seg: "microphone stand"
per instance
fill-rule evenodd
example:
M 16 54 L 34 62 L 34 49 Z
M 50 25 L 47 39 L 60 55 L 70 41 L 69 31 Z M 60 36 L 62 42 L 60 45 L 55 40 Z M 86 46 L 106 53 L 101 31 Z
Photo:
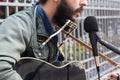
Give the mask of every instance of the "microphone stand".
M 106 41 L 99 38 L 98 41 L 100 44 L 111 50 L 119 55 L 120 55 L 120 49 L 112 44 Z
M 92 33 L 89 33 L 90 40 L 92 48 L 92 50 L 94 58 L 96 64 L 96 68 L 98 73 L 98 80 L 100 80 L 100 72 L 99 63 L 99 59 L 97 47 L 97 43 L 98 39 L 97 34 L 94 33 L 94 32 L 90 32 Z

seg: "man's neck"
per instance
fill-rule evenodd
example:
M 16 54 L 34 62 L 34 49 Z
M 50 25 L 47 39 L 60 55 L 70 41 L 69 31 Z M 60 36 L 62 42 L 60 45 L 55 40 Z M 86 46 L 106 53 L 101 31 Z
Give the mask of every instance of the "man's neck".
M 41 5 L 41 6 L 47 15 L 50 20 L 52 21 L 52 19 L 56 11 L 57 7 L 55 6 L 58 6 L 53 3 L 48 3 L 48 1 L 45 5 Z M 54 6 L 53 7 L 53 5 L 54 5 Z

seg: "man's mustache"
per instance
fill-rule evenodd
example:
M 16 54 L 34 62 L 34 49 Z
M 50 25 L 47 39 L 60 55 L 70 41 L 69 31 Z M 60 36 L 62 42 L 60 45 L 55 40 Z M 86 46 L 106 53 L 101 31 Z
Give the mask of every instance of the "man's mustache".
M 83 11 L 83 7 L 81 7 L 77 9 L 76 8 L 75 12 L 82 12 Z

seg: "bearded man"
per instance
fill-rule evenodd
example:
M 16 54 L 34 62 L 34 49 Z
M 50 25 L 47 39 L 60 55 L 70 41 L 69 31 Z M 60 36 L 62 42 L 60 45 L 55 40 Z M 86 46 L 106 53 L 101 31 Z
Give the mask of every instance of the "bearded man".
M 53 37 L 43 48 L 40 48 L 39 45 L 40 45 L 51 35 L 56 31 L 55 27 L 52 24 L 57 25 L 61 27 L 66 21 L 68 19 L 75 21 L 75 19 L 81 15 L 83 8 L 83 7 L 87 5 L 87 2 L 84 0 L 39 0 L 35 5 L 10 16 L 5 19 L 4 21 L 0 26 L 0 80 L 23 80 L 21 77 L 13 68 L 16 62 L 20 60 L 20 58 L 24 56 L 33 57 L 44 60 L 50 62 L 54 62 L 57 58 L 58 54 L 58 50 L 57 46 L 58 36 Z

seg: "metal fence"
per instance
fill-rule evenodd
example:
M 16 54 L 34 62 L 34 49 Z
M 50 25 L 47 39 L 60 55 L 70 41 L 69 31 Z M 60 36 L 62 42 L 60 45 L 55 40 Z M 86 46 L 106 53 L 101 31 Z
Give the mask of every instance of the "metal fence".
M 86 16 L 96 16 L 99 26 L 99 33 L 102 39 L 103 39 L 113 44 L 119 48 L 120 44 L 120 32 L 119 34 L 120 28 L 120 8 L 119 10 L 120 6 L 120 1 L 118 0 L 88 0 L 88 2 L 89 6 L 86 7 L 82 16 L 77 20 L 81 20 L 82 24 L 81 22 L 80 30 L 78 27 L 78 32 L 81 32 L 79 33 L 80 37 L 79 36 L 80 40 L 82 36 L 82 40 L 88 44 L 90 43 L 89 40 L 88 34 L 85 33 L 83 27 L 83 21 Z M 94 59 L 91 51 L 88 50 L 83 47 L 82 50 L 83 48 L 82 52 L 77 52 L 80 53 L 81 53 L 82 56 L 80 57 L 82 61 L 81 61 L 84 65 L 86 69 L 87 79 L 90 80 L 96 80 L 97 76 L 97 72 L 96 72 Z M 119 62 L 120 64 L 120 59 L 119 61 L 120 56 L 115 53 L 114 53 L 106 48 L 99 44 L 98 46 L 98 50 L 104 54 L 106 56 L 110 58 L 115 61 Z M 115 67 L 106 61 L 104 60 L 100 57 L 100 68 L 101 76 L 110 71 L 114 69 Z M 76 33 L 75 36 L 77 36 Z M 76 57 L 73 58 L 76 59 Z
M 99 34 L 101 38 L 113 44 L 119 48 L 120 46 L 120 10 L 120 0 L 87 0 L 89 5 L 86 7 L 85 8 L 83 14 L 77 19 L 78 25 L 79 26 L 72 34 L 77 38 L 82 41 L 86 44 L 90 45 L 89 38 L 88 34 L 84 31 L 84 28 L 83 23 L 86 16 L 96 16 L 99 26 Z M 61 49 L 65 54 L 66 58 L 65 59 L 66 61 L 71 60 L 76 60 L 80 61 L 84 65 L 86 72 L 87 80 L 97 80 L 97 75 L 94 58 L 92 52 L 93 51 L 90 51 L 86 48 L 81 45 L 72 39 L 70 38 L 68 38 L 65 43 L 61 48 Z M 0 21 L 1 23 L 4 19 L 5 18 L 14 13 L 26 8 L 35 2 L 34 0 L 3 0 L 3 2 L 0 2 L 0 7 L 1 7 L 5 8 L 2 10 L 6 13 L 5 14 L 3 18 L 1 17 Z M 98 50 L 104 54 L 106 56 L 119 63 L 120 63 L 120 56 L 115 53 L 111 51 L 99 44 L 98 46 Z M 109 72 L 115 68 L 114 66 L 106 61 L 100 57 L 100 70 L 101 76 Z M 66 36 L 61 33 L 60 36 L 60 42 L 62 41 L 62 37 L 64 36 Z M 12 11 L 10 10 L 13 9 Z

